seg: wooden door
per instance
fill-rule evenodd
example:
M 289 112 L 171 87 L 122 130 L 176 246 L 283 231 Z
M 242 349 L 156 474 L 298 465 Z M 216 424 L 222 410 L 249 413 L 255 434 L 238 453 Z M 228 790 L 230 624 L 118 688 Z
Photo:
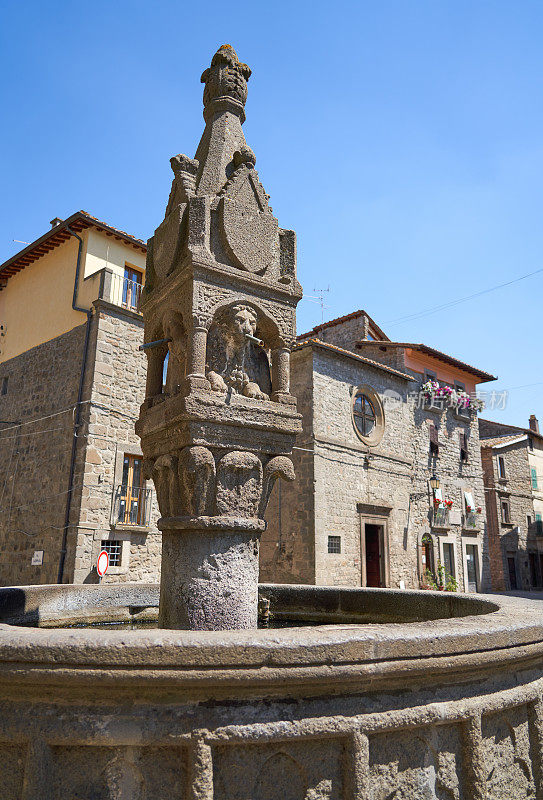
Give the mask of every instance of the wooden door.
M 530 578 L 531 588 L 536 588 L 539 584 L 537 573 L 537 554 L 533 552 L 529 552 Z
M 509 581 L 511 590 L 516 590 L 517 588 L 516 565 L 514 556 L 509 556 L 507 559 L 508 565 Z
M 365 524 L 365 543 L 366 565 L 366 585 L 369 587 L 381 587 L 381 526 L 370 524 Z

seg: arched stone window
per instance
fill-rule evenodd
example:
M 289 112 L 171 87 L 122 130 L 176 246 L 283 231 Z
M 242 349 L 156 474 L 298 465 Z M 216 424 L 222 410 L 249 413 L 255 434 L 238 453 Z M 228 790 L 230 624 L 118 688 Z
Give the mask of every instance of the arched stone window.
M 368 385 L 362 385 L 357 388 L 353 394 L 352 415 L 352 420 L 355 431 L 358 437 L 366 444 L 373 446 L 377 445 L 381 440 L 384 433 L 385 418 L 383 406 L 379 397 L 375 391 Z

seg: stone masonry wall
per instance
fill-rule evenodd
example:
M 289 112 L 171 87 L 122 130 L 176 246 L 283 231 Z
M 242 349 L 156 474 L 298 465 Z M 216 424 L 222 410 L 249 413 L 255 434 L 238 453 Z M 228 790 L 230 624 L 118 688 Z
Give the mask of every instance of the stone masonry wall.
M 56 583 L 65 517 L 74 420 L 74 409 L 77 399 L 86 327 L 85 323 L 62 335 L 29 350 L 0 365 L 0 385 L 4 377 L 8 378 L 7 394 L 0 396 L 0 533 L 0 583 L 4 585 Z M 33 551 L 44 551 L 43 565 L 31 565 Z M 15 428 L 9 422 L 22 421 L 24 425 Z M 77 497 L 71 503 L 77 506 Z
M 365 338 L 367 327 L 367 316 L 362 314 L 336 325 L 332 325 L 328 327 L 324 327 L 313 334 L 314 338 L 317 338 L 322 341 L 344 349 L 354 351 L 355 349 L 355 342 Z
M 361 519 L 356 507 L 358 503 L 391 507 L 388 522 L 390 585 L 398 587 L 402 580 L 408 588 L 418 586 L 416 542 L 406 528 L 412 463 L 410 457 L 410 418 L 406 402 L 407 381 L 382 370 L 316 348 L 314 358 L 315 372 L 314 377 L 315 391 L 314 414 L 316 498 L 315 532 L 316 540 L 316 583 L 322 585 L 361 585 Z M 370 385 L 385 405 L 385 423 L 383 439 L 376 447 L 368 448 L 356 435 L 352 421 L 353 392 L 362 384 Z M 328 553 L 328 535 L 341 535 L 341 554 Z M 400 401 L 389 403 L 385 398 L 386 390 L 396 393 Z
M 491 480 L 487 480 L 489 512 L 495 519 L 495 527 L 491 530 L 499 545 L 495 549 L 495 574 L 499 574 L 498 568 L 500 556 L 503 575 L 503 588 L 512 589 L 508 568 L 508 556 L 515 559 L 517 589 L 528 590 L 542 584 L 542 575 L 538 549 L 538 544 L 534 529 L 528 530 L 527 515 L 534 519 L 533 503 L 527 445 L 525 441 L 495 450 L 485 447 L 482 439 L 484 461 L 495 490 L 488 486 Z M 504 497 L 510 500 L 510 523 L 502 522 L 501 501 Z M 505 464 L 505 479 L 498 478 L 497 456 L 503 456 Z M 536 570 L 535 581 L 531 578 L 529 555 L 534 554 L 536 562 Z M 499 589 L 501 585 L 496 581 L 494 588 Z
M 450 543 L 454 545 L 456 576 L 460 591 L 467 591 L 466 566 L 466 546 L 477 545 L 479 558 L 479 589 L 483 591 L 490 589 L 490 564 L 486 523 L 485 495 L 480 452 L 478 425 L 476 415 L 469 421 L 460 420 L 449 407 L 433 412 L 421 406 L 417 396 L 412 401 L 414 426 L 413 447 L 415 468 L 412 491 L 419 493 L 427 491 L 429 478 L 434 473 L 440 480 L 443 499 L 454 501 L 449 515 L 450 527 L 446 530 L 431 530 L 434 547 L 434 568 L 438 559 L 443 562 L 443 543 Z M 426 497 L 417 499 L 413 505 L 413 522 L 421 532 L 430 531 L 429 522 L 431 515 Z M 476 507 L 481 507 L 481 513 L 477 515 L 477 529 L 469 530 L 464 526 L 465 508 L 464 492 L 471 492 Z M 430 456 L 430 426 L 434 423 L 438 429 L 439 451 L 437 459 Z M 460 457 L 460 433 L 465 433 L 467 438 L 468 460 L 463 462 Z M 414 391 L 418 393 L 419 385 L 414 385 Z
M 490 563 L 485 521 L 485 500 L 477 420 L 460 418 L 448 408 L 433 412 L 419 405 L 420 376 L 414 374 L 412 383 L 389 372 L 315 345 L 306 345 L 292 354 L 292 379 L 304 418 L 304 446 L 316 454 L 308 454 L 308 463 L 296 465 L 301 480 L 281 489 L 283 508 L 288 501 L 288 520 L 292 519 L 302 503 L 306 509 L 314 492 L 315 583 L 323 585 L 360 585 L 362 577 L 361 558 L 361 524 L 372 521 L 372 514 L 386 514 L 388 533 L 388 586 L 417 588 L 422 574 L 421 552 L 423 535 L 429 534 L 432 544 L 434 572 L 443 558 L 443 544 L 453 544 L 454 574 L 460 590 L 467 590 L 466 570 L 467 546 L 476 544 L 478 559 L 478 589 L 483 590 L 490 588 Z M 385 408 L 384 437 L 376 447 L 368 447 L 355 434 L 352 419 L 352 392 L 362 384 L 369 384 L 378 394 Z M 268 515 L 269 526 L 262 552 L 262 580 L 287 580 L 271 557 L 271 542 L 278 543 L 275 521 L 277 498 L 274 494 Z M 454 501 L 448 523 L 444 528 L 433 528 L 433 499 L 428 480 L 435 473 L 440 478 L 443 498 Z M 476 506 L 482 509 L 473 528 L 465 526 L 465 492 L 471 492 Z M 437 459 L 430 456 L 430 424 L 438 427 L 439 453 Z M 341 553 L 328 553 L 328 535 L 341 536 Z M 466 433 L 468 460 L 463 462 L 460 456 L 460 433 Z M 307 537 L 307 525 L 296 533 L 301 540 Z M 312 355 L 312 372 L 309 368 L 310 351 Z
M 306 348 L 293 351 L 291 361 L 291 392 L 297 399 L 297 407 L 302 416 L 303 431 L 298 437 L 292 456 L 296 477 L 293 483 L 277 481 L 272 492 L 266 514 L 267 528 L 261 537 L 260 556 L 260 580 L 264 582 L 313 584 L 315 580 L 315 530 L 314 465 L 313 446 L 313 367 L 312 350 Z
M 79 524 L 70 540 L 70 562 L 73 566 L 73 579 L 76 583 L 95 580 L 93 568 L 103 540 L 122 541 L 122 562 L 119 567 L 111 568 L 105 578 L 105 582 L 131 581 L 158 582 L 160 572 L 161 540 L 156 524 L 159 514 L 152 482 L 145 484 L 151 490 L 152 506 L 150 526 L 120 524 L 115 513 L 114 502 L 115 492 L 121 483 L 124 454 L 141 455 L 139 439 L 133 430 L 145 392 L 146 355 L 137 349 L 143 340 L 143 321 L 140 315 L 99 301 L 95 304 L 97 313 L 96 348 L 88 429 L 82 432 L 88 444 L 84 464 L 79 465 L 83 473 L 84 483 Z
M 505 591 L 507 587 L 505 575 L 505 569 L 506 565 L 501 547 L 496 488 L 496 478 L 494 472 L 494 465 L 492 447 L 484 447 L 484 440 L 481 440 L 481 458 L 485 490 L 487 530 L 488 534 L 491 580 L 492 588 L 496 591 Z

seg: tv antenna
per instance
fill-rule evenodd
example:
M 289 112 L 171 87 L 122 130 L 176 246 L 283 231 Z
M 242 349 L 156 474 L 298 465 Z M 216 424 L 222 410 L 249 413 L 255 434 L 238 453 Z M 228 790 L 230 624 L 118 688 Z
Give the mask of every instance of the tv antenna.
M 324 303 L 325 295 L 330 292 L 330 285 L 326 289 L 322 288 L 314 288 L 315 295 L 311 296 L 309 295 L 304 295 L 303 299 L 320 305 L 321 309 L 321 327 L 324 323 L 324 310 L 330 308 L 330 306 Z

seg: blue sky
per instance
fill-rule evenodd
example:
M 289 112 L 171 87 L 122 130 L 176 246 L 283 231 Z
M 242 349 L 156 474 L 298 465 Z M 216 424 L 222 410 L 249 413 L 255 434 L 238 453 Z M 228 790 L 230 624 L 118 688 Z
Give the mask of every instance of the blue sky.
M 381 0 L 377 2 L 283 2 L 246 4 L 125 1 L 45 4 L 3 1 L 0 22 L 1 98 L 5 121 L 0 131 L 3 194 L 0 221 L 0 261 L 22 248 L 13 239 L 29 241 L 44 233 L 54 215 L 64 218 L 79 208 L 146 239 L 163 217 L 171 180 L 169 157 L 181 151 L 193 155 L 203 128 L 200 75 L 218 46 L 228 41 L 252 70 L 244 134 L 257 156 L 257 168 L 281 225 L 298 233 L 298 275 L 307 295 L 327 286 L 325 320 L 364 307 L 393 339 L 426 343 L 499 376 L 493 389 L 509 391 L 505 410 L 488 409 L 484 416 L 525 426 L 531 412 L 543 422 L 542 329 L 543 273 L 436 313 L 400 322 L 403 317 L 459 299 L 543 268 L 543 150 L 542 55 L 543 3 L 475 0 Z M 305 299 L 298 305 L 299 332 L 320 322 L 320 307 Z

